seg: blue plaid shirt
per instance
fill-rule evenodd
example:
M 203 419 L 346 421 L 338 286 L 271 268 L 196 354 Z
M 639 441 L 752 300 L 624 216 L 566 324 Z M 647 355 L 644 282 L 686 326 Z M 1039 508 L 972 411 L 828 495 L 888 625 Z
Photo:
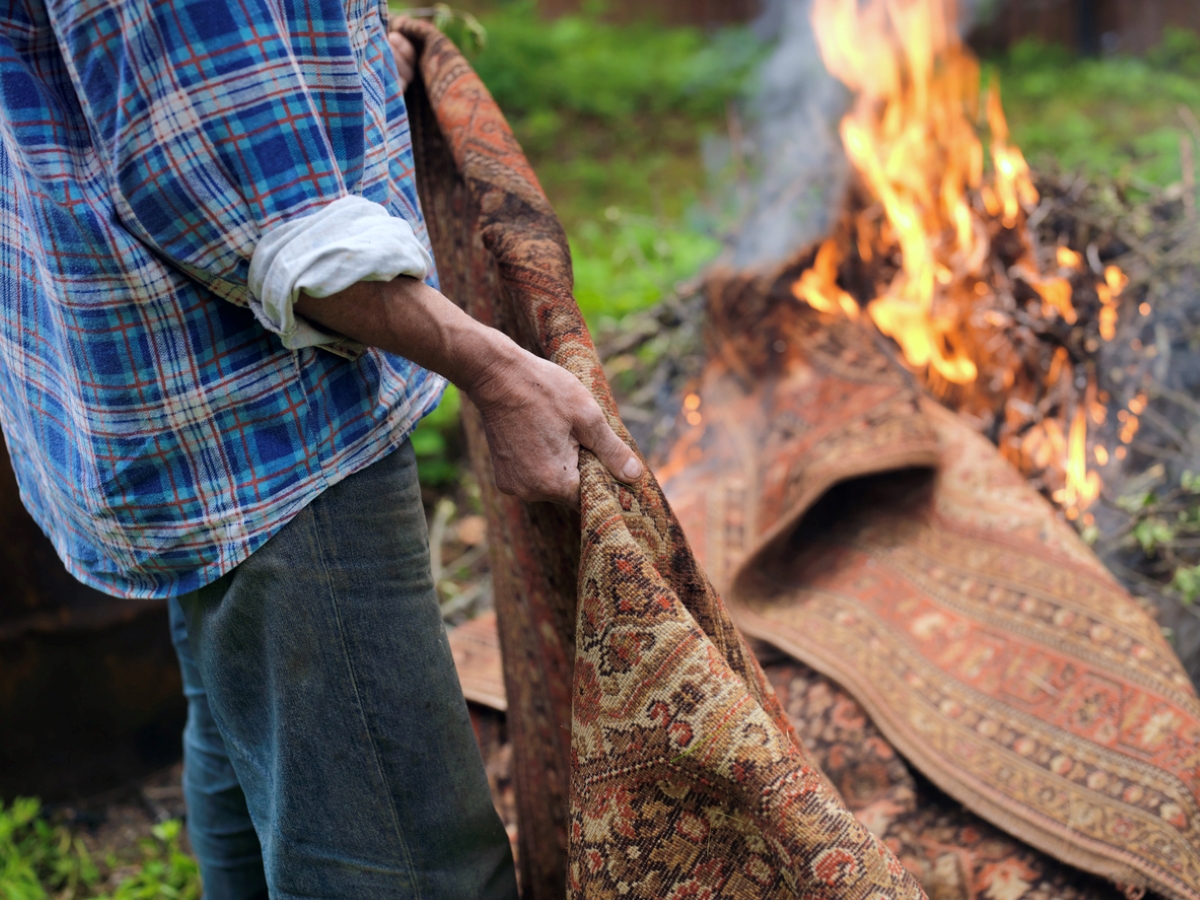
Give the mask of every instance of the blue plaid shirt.
M 288 350 L 248 309 L 247 272 L 258 238 L 275 225 L 310 213 L 347 194 L 357 194 L 408 220 L 421 241 L 428 244 L 416 194 L 408 122 L 376 0 L 12 0 L 0 24 L 0 419 L 25 503 L 75 576 L 108 593 L 131 597 L 163 597 L 201 587 L 239 563 L 326 487 L 394 450 L 440 396 L 444 381 L 403 359 L 373 349 L 352 359 L 321 349 Z

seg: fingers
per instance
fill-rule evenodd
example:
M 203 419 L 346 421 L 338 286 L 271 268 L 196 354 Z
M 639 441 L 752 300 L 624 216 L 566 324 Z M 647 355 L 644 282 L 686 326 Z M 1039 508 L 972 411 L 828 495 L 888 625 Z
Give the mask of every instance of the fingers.
M 575 433 L 581 445 L 592 451 L 613 476 L 626 483 L 635 482 L 643 473 L 643 467 L 635 454 L 611 428 L 596 402 L 589 396 L 589 405 L 582 410 L 575 427 Z
M 388 16 L 387 23 L 387 29 L 389 33 L 399 32 L 404 24 L 410 21 L 408 17 L 400 15 L 401 16 Z
M 412 82 L 415 72 L 416 51 L 411 42 L 398 30 L 400 19 L 395 19 L 389 25 L 389 32 L 387 36 L 396 64 L 403 90 Z
M 602 410 L 585 386 L 565 368 L 516 348 L 516 352 L 505 357 L 505 365 L 494 368 L 492 377 L 476 381 L 467 396 L 480 412 L 492 457 L 497 488 L 526 501 L 546 500 L 579 507 L 579 449 L 586 446 L 617 479 L 629 483 L 643 477 L 643 465 L 609 425 Z

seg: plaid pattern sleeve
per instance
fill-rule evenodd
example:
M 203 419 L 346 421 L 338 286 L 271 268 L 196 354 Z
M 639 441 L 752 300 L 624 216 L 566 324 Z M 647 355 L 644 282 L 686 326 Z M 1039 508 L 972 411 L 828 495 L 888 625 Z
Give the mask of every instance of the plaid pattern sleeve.
M 372 350 L 351 360 L 312 347 L 290 351 L 249 310 L 248 267 L 260 235 L 277 225 L 312 213 L 347 195 L 359 196 L 406 220 L 422 243 L 429 246 L 416 194 L 406 112 L 376 0 L 14 0 L 0 23 L 0 419 L 25 502 L 77 578 L 116 595 L 159 598 L 197 588 L 235 566 L 324 488 L 395 449 L 440 396 L 443 381 L 405 360 Z

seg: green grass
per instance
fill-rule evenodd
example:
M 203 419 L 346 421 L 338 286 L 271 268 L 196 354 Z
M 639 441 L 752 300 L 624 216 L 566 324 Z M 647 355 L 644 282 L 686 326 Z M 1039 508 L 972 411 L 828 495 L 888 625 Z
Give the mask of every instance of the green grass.
M 546 21 L 527 0 L 517 0 L 481 17 L 489 39 L 471 61 L 505 112 L 569 235 L 575 266 L 577 299 L 590 325 L 651 304 L 714 256 L 721 247 L 705 223 L 692 215 L 707 179 L 699 149 L 704 134 L 725 129 L 727 104 L 738 95 L 764 48 L 745 29 L 727 29 L 710 35 L 692 28 L 667 28 L 651 23 L 618 26 L 605 22 L 597 11 Z
M 418 473 L 422 484 L 431 488 L 442 489 L 453 486 L 459 479 L 459 464 L 455 459 L 458 449 L 454 444 L 458 441 L 460 404 L 460 395 L 455 385 L 448 385 L 439 405 L 420 422 L 410 437 L 418 463 Z
M 1191 132 L 1180 107 L 1185 107 L 1200 119 L 1200 37 L 1190 31 L 1169 31 L 1161 46 L 1143 58 L 1123 57 L 1080 59 L 1060 48 L 1025 42 L 992 63 L 1001 76 L 1002 95 L 1014 138 L 1034 168 L 1055 166 L 1061 169 L 1110 178 L 1142 191 L 1178 182 L 1182 179 L 1180 137 Z M 1200 134 L 1192 134 L 1191 139 L 1200 146 Z
M 202 891 L 196 862 L 181 849 L 181 824 L 174 820 L 155 825 L 151 836 L 141 840 L 134 851 L 123 856 L 109 854 L 98 864 L 92 857 L 81 838 L 62 825 L 50 822 L 42 814 L 39 800 L 20 797 L 7 807 L 0 801 L 0 900 L 152 900 L 198 900 Z

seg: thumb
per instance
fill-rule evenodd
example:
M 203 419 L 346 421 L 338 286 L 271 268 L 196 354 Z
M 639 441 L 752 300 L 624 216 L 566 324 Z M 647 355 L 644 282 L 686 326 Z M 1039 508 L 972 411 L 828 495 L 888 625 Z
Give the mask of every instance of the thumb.
M 592 451 L 613 476 L 622 481 L 632 483 L 643 475 L 643 466 L 634 453 L 611 428 L 598 405 L 592 400 L 589 409 L 583 410 L 576 428 L 576 436 L 582 446 Z

